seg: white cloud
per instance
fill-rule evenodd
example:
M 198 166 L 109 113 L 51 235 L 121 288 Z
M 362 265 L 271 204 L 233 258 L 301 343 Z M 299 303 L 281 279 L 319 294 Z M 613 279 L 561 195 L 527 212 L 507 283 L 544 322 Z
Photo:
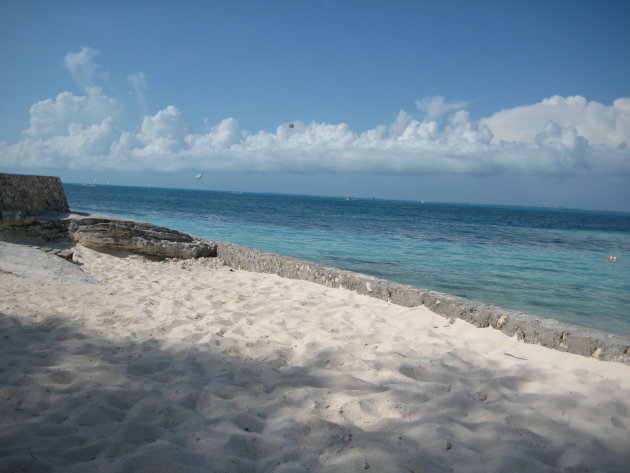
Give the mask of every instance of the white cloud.
M 0 148 L 0 156 L 2 156 L 2 162 L 10 166 L 25 168 L 34 168 L 41 167 L 65 169 L 95 169 L 102 168 L 103 161 L 109 159 L 112 144 L 119 135 L 119 131 L 110 116 L 99 123 L 88 125 L 73 123 L 68 127 L 68 133 L 64 135 L 57 135 L 43 139 L 27 138 L 13 145 Z
M 226 118 L 217 125 L 213 126 L 208 133 L 202 135 L 196 134 L 191 134 L 185 137 L 185 141 L 189 148 L 191 155 L 198 156 L 203 156 L 212 150 L 214 152 L 227 149 L 239 143 L 245 135 L 241 131 L 237 121 L 232 118 Z
M 97 87 L 86 87 L 86 96 L 76 96 L 69 92 L 62 92 L 54 99 L 49 99 L 36 103 L 30 107 L 30 127 L 24 132 L 27 137 L 35 139 L 40 139 L 67 134 L 71 125 L 76 124 L 87 126 L 101 123 L 108 118 L 116 120 L 122 112 L 122 106 L 115 100 L 102 94 L 102 90 Z
M 539 103 L 500 111 L 480 121 L 494 131 L 494 142 L 508 141 L 528 143 L 535 143 L 537 134 L 551 121 L 562 127 L 575 129 L 576 133 L 586 139 L 590 145 L 601 145 L 613 148 L 625 145 L 630 145 L 630 98 L 622 98 L 615 100 L 611 106 L 607 106 L 598 102 L 588 100 L 581 96 L 562 97 L 554 96 L 543 100 Z
M 360 133 L 354 131 L 346 124 L 309 123 L 295 122 L 294 128 L 282 123 L 274 132 L 260 131 L 253 133 L 241 130 L 235 118 L 224 119 L 204 133 L 191 133 L 179 109 L 171 105 L 153 115 L 145 116 L 136 130 L 121 130 L 122 105 L 95 87 L 88 87 L 83 97 L 64 92 L 53 98 L 31 106 L 31 125 L 20 142 L 0 145 L 0 156 L 3 164 L 13 167 L 171 171 L 179 170 L 212 171 L 272 171 L 319 172 L 360 171 L 390 173 L 492 174 L 503 173 L 539 175 L 630 175 L 630 151 L 619 144 L 626 142 L 630 129 L 627 115 L 630 111 L 630 99 L 618 99 L 610 107 L 578 97 L 553 97 L 534 105 L 503 111 L 481 121 L 474 121 L 464 109 L 448 115 L 441 125 L 437 120 L 417 120 L 402 110 L 390 125 L 382 125 Z
M 95 76 L 99 66 L 93 62 L 93 59 L 99 52 L 89 47 L 82 47 L 80 51 L 75 53 L 69 52 L 64 58 L 64 62 L 73 79 L 80 85 L 83 87 L 95 86 Z
M 469 102 L 458 102 L 446 103 L 444 96 L 435 96 L 431 97 L 425 97 L 422 99 L 416 101 L 416 108 L 421 111 L 425 112 L 428 119 L 435 119 L 447 113 L 464 109 L 468 106 Z
M 132 75 L 128 75 L 127 78 L 133 88 L 133 92 L 136 97 L 139 107 L 144 116 L 148 113 L 146 97 L 148 86 L 145 74 L 142 72 Z
M 109 155 L 112 142 L 117 138 L 118 133 L 114 126 L 112 118 L 106 118 L 103 122 L 86 126 L 78 124 L 72 124 L 69 128 L 69 132 L 67 136 L 56 136 L 46 141 L 50 149 L 55 151 L 61 156 L 65 157 L 71 161 L 86 159 L 89 163 L 92 156 L 98 158 Z
M 165 151 L 175 151 L 180 148 L 185 135 L 185 124 L 179 111 L 176 107 L 170 105 L 152 116 L 145 116 L 142 122 L 141 129 L 137 136 L 139 142 L 146 146 L 153 146 Z

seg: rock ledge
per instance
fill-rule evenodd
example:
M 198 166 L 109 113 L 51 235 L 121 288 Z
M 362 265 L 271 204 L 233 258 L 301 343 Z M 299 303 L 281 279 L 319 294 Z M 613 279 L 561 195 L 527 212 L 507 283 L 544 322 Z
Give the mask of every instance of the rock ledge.
M 47 241 L 78 243 L 91 249 L 114 251 L 126 251 L 144 255 L 162 258 L 180 258 L 185 259 L 212 256 L 216 256 L 216 244 L 211 241 L 174 230 L 147 223 L 115 217 L 75 213 L 61 214 L 51 213 L 32 217 L 18 222 L 4 223 L 3 226 L 10 234 Z

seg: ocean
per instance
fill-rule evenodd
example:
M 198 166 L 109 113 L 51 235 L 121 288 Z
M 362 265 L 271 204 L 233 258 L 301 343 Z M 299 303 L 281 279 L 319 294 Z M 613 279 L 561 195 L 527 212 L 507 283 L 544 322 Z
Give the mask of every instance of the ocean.
M 420 287 L 443 292 L 533 314 L 630 336 L 630 214 L 573 210 L 433 203 L 288 195 L 70 184 L 63 184 L 71 210 L 134 218 L 215 240 L 228 241 Z

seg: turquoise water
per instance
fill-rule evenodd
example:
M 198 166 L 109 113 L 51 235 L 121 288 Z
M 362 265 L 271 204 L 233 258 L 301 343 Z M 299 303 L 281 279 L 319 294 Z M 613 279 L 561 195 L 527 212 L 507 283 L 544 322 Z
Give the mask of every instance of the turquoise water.
M 464 205 L 281 195 L 64 184 L 71 210 L 101 213 L 139 219 L 216 240 L 224 240 L 309 260 L 429 289 L 436 290 L 505 307 L 630 336 L 630 214 L 562 210 Z M 608 261 L 607 255 L 617 256 L 617 262 Z

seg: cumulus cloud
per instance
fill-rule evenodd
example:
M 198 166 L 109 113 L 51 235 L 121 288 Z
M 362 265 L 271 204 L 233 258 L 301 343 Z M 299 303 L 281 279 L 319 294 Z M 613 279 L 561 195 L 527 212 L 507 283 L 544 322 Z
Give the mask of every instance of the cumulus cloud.
M 30 127 L 23 133 L 30 139 L 43 139 L 68 133 L 69 127 L 74 124 L 84 126 L 102 123 L 105 119 L 110 118 L 115 121 L 122 113 L 122 107 L 120 103 L 113 99 L 104 95 L 99 87 L 87 87 L 85 96 L 76 96 L 69 92 L 62 92 L 54 99 L 47 99 L 30 106 Z
M 186 133 L 186 126 L 178 109 L 173 106 L 169 106 L 154 115 L 144 117 L 140 130 L 135 137 L 135 145 L 130 151 L 129 159 L 134 160 L 139 158 L 140 162 L 147 165 L 147 169 L 176 170 L 186 166 L 181 161 L 181 153 L 187 148 L 185 143 Z
M 152 115 L 145 116 L 135 130 L 122 129 L 123 106 L 116 100 L 106 96 L 99 87 L 86 87 L 84 96 L 63 92 L 54 99 L 44 100 L 31 107 L 31 124 L 18 143 L 0 145 L 1 162 L 9 167 L 45 167 L 50 168 L 173 171 L 179 170 L 317 172 L 357 171 L 406 174 L 413 173 L 470 174 L 486 175 L 501 173 L 544 175 L 630 175 L 630 154 L 624 144 L 628 142 L 630 99 L 618 99 L 610 107 L 578 97 L 553 97 L 538 104 L 502 111 L 480 121 L 472 120 L 468 112 L 443 100 L 435 102 L 434 119 L 416 120 L 403 109 L 391 123 L 361 132 L 353 131 L 347 124 L 311 123 L 295 122 L 293 127 L 281 123 L 274 131 L 249 132 L 241 129 L 236 119 L 227 117 L 203 133 L 192 132 L 178 108 L 170 105 Z M 444 110 L 453 107 L 450 114 Z
M 495 144 L 504 141 L 526 143 L 536 143 L 536 136 L 550 121 L 562 127 L 575 129 L 576 133 L 587 140 L 590 145 L 601 145 L 612 148 L 630 145 L 630 98 L 621 98 L 614 101 L 612 105 L 608 106 L 595 101 L 589 101 L 581 96 L 573 96 L 567 97 L 553 96 L 535 104 L 500 111 L 480 121 L 493 131 Z
M 425 112 L 428 119 L 435 119 L 449 112 L 462 110 L 468 106 L 469 102 L 458 102 L 446 103 L 444 96 L 435 96 L 431 97 L 425 97 L 422 99 L 416 101 L 416 108 L 421 111 Z
M 216 150 L 227 149 L 234 145 L 238 144 L 246 134 L 241 131 L 237 121 L 232 118 L 226 118 L 216 125 L 212 127 L 208 133 L 204 134 L 191 134 L 186 136 L 185 140 L 191 155 L 201 157 L 205 155 L 208 150 Z

